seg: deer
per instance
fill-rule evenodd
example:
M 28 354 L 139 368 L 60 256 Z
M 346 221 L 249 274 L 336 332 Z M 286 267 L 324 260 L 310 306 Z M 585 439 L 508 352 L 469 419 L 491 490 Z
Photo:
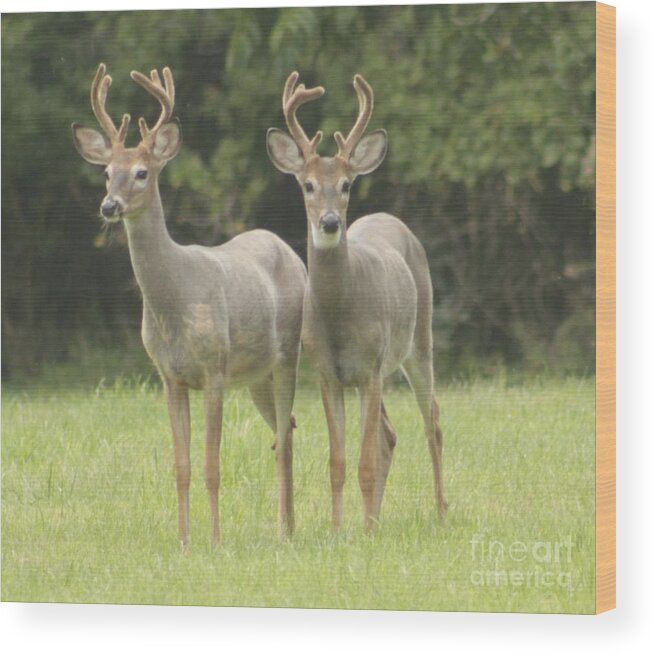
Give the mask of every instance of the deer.
M 103 132 L 73 123 L 73 141 L 81 156 L 90 163 L 105 166 L 106 192 L 99 211 L 105 222 L 124 222 L 132 268 L 143 299 L 141 339 L 161 378 L 172 430 L 178 505 L 178 532 L 182 551 L 187 549 L 189 541 L 190 436 L 189 389 L 204 391 L 204 411 L 206 424 L 204 476 L 211 513 L 211 542 L 214 547 L 220 540 L 219 511 L 220 455 L 224 393 L 227 387 L 247 386 L 255 406 L 275 435 L 274 445 L 279 496 L 278 529 L 281 537 L 294 531 L 292 459 L 293 407 L 299 354 L 306 270 L 301 260 L 286 243 L 269 231 L 258 229 L 247 231 L 218 246 L 178 245 L 168 233 L 159 191 L 159 173 L 181 148 L 181 131 L 178 121 L 172 117 L 175 99 L 174 79 L 169 68 L 152 71 L 149 77 L 135 70 L 130 77 L 158 101 L 162 112 L 152 128 L 139 117 L 140 142 L 135 148 L 124 145 L 131 116 L 125 113 L 118 128 L 104 107 L 112 79 L 101 62 L 91 85 L 91 108 Z
M 288 133 L 272 127 L 267 131 L 267 151 L 274 166 L 283 173 L 294 175 L 303 192 L 308 229 L 307 246 L 308 281 L 304 298 L 302 344 L 319 372 L 321 394 L 329 436 L 329 461 L 332 498 L 332 528 L 337 532 L 342 522 L 345 473 L 345 426 L 344 387 L 356 387 L 360 398 L 361 449 L 357 476 L 363 500 L 365 528 L 370 529 L 378 525 L 382 499 L 397 437 L 383 400 L 383 380 L 400 368 L 414 392 L 421 413 L 433 470 L 435 498 L 440 519 L 445 519 L 447 504 L 444 494 L 442 463 L 443 438 L 439 417 L 439 408 L 434 392 L 432 319 L 433 290 L 426 252 L 417 238 L 401 220 L 387 213 L 375 213 L 359 218 L 347 229 L 347 211 L 350 191 L 357 176 L 371 173 L 382 163 L 387 151 L 387 132 L 379 128 L 364 137 L 373 109 L 373 90 L 360 74 L 355 75 L 353 83 L 359 102 L 359 114 L 346 139 L 339 131 L 333 134 L 339 150 L 333 157 L 318 156 L 317 147 L 323 137 L 320 130 L 309 140 L 296 115 L 303 104 L 317 99 L 325 93 L 323 86 L 309 89 L 298 83 L 299 74 L 293 71 L 284 85 L 282 107 Z

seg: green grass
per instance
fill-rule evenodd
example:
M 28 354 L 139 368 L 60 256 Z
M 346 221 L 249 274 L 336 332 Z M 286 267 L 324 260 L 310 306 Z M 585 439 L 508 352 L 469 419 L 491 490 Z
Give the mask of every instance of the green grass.
M 276 487 L 271 435 L 244 392 L 231 392 L 226 403 L 222 458 L 221 520 L 223 544 L 213 551 L 209 545 L 209 512 L 202 479 L 203 425 L 200 395 L 192 395 L 192 434 L 191 547 L 186 554 L 179 552 L 171 438 L 161 390 L 151 385 L 125 382 L 91 391 L 4 391 L 2 403 L 2 600 L 11 601 L 171 604 L 592 613 L 594 609 L 594 379 L 547 379 L 510 387 L 501 379 L 446 387 L 440 392 L 445 440 L 445 481 L 450 510 L 445 526 L 436 519 L 429 459 L 416 404 L 406 388 L 388 391 L 386 404 L 400 435 L 384 499 L 380 529 L 365 534 L 356 470 L 359 448 L 357 399 L 348 395 L 348 462 L 343 531 L 331 536 L 327 435 L 320 399 L 313 388 L 300 388 L 296 405 L 295 464 L 296 535 L 283 543 L 276 538 Z M 562 542 L 567 545 L 556 562 L 554 554 Z

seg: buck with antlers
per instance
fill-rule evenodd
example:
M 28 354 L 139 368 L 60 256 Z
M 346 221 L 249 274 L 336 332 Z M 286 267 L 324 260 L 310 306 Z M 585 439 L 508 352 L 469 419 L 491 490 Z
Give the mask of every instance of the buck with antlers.
M 373 90 L 359 74 L 354 77 L 354 85 L 359 101 L 359 116 L 347 138 L 336 132 L 338 152 L 334 157 L 320 157 L 316 151 L 323 134 L 319 131 L 310 141 L 295 115 L 300 106 L 325 94 L 322 86 L 307 90 L 302 84 L 296 87 L 298 72 L 290 74 L 283 91 L 283 112 L 290 135 L 273 128 L 267 134 L 268 154 L 277 169 L 295 176 L 303 191 L 308 223 L 308 260 L 309 278 L 304 301 L 303 344 L 319 369 L 322 398 L 329 432 L 333 528 L 338 529 L 342 520 L 342 497 L 345 474 L 345 424 L 343 387 L 356 386 L 360 393 L 362 442 L 358 477 L 363 498 L 365 523 L 368 528 L 377 522 L 397 434 L 387 415 L 382 395 L 384 378 L 401 367 L 414 390 L 422 416 L 434 473 L 434 486 L 439 516 L 444 518 L 446 510 L 442 473 L 442 434 L 439 423 L 439 409 L 433 393 L 432 344 L 432 286 L 425 251 L 419 241 L 400 220 L 384 212 L 361 217 L 346 232 L 346 215 L 350 189 L 356 177 L 376 170 L 386 155 L 387 137 L 385 130 L 377 130 L 363 137 L 373 109 Z
M 130 118 L 126 113 L 117 129 L 104 107 L 111 80 L 101 63 L 91 88 L 91 105 L 105 134 L 73 124 L 73 138 L 78 151 L 88 162 L 105 166 L 107 192 L 99 210 L 106 221 L 124 220 L 133 270 L 143 296 L 142 339 L 163 380 L 173 435 L 179 515 L 179 537 L 183 548 L 187 546 L 189 533 L 190 431 L 188 389 L 203 389 L 206 424 L 205 480 L 211 509 L 212 543 L 219 542 L 219 459 L 224 389 L 229 385 L 247 385 L 258 410 L 277 437 L 275 450 L 279 491 L 279 530 L 292 532 L 294 524 L 292 489 L 292 406 L 294 398 L 306 274 L 303 264 L 290 247 L 272 233 L 262 230 L 248 231 L 217 247 L 179 246 L 168 235 L 158 187 L 158 177 L 165 164 L 176 155 L 182 142 L 178 123 L 171 120 L 174 104 L 174 82 L 169 68 L 163 68 L 164 84 L 156 70 L 148 77 L 134 70 L 130 77 L 154 96 L 161 104 L 161 115 L 152 129 L 140 118 L 141 141 L 135 148 L 124 147 Z

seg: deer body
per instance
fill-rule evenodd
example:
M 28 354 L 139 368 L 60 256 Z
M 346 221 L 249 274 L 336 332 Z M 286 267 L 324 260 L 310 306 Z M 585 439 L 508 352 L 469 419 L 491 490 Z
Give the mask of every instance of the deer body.
M 356 74 L 354 84 L 360 103 L 360 115 L 347 138 L 335 132 L 339 153 L 333 157 L 320 157 L 315 151 L 322 135 L 319 131 L 310 141 L 295 115 L 299 106 L 324 94 L 324 88 L 306 89 L 302 84 L 296 87 L 298 73 L 291 73 L 283 91 L 283 110 L 290 135 L 272 128 L 266 137 L 269 155 L 278 170 L 295 175 L 304 193 L 308 227 L 308 282 L 304 299 L 303 344 L 319 370 L 321 390 L 330 441 L 330 474 L 332 490 L 332 523 L 335 530 L 341 525 L 345 468 L 345 432 L 344 387 L 355 386 L 360 394 L 362 442 L 358 474 L 363 500 L 365 525 L 370 528 L 377 522 L 397 434 L 387 414 L 382 395 L 384 378 L 402 368 L 414 391 L 422 416 L 434 473 L 434 489 L 439 515 L 444 518 L 447 505 L 443 492 L 442 443 L 438 406 L 433 391 L 432 346 L 432 285 L 425 251 L 416 237 L 400 220 L 384 212 L 359 218 L 346 231 L 346 214 L 350 188 L 356 177 L 373 171 L 385 159 L 387 138 L 382 129 L 363 136 L 372 111 L 374 94 L 363 78 Z
M 276 436 L 276 461 L 279 491 L 278 521 L 280 533 L 293 531 L 294 524 L 292 489 L 292 410 L 298 361 L 306 271 L 299 257 L 274 234 L 260 229 L 245 233 L 218 247 L 182 246 L 172 240 L 167 231 L 158 186 L 158 173 L 179 149 L 181 141 L 178 124 L 170 121 L 175 96 L 171 71 L 164 68 L 164 85 L 155 70 L 149 78 L 134 71 L 131 77 L 159 99 L 163 113 L 154 128 L 148 129 L 142 118 L 139 122 L 143 141 L 134 149 L 123 146 L 130 118 L 126 113 L 118 130 L 103 108 L 111 80 L 101 63 L 91 88 L 92 107 L 107 136 L 87 128 L 73 125 L 75 145 L 86 160 L 106 166 L 107 192 L 100 211 L 107 221 L 124 220 L 133 270 L 143 297 L 142 340 L 163 381 L 172 428 L 178 497 L 178 532 L 183 549 L 189 541 L 190 425 L 188 389 L 203 390 L 206 422 L 205 457 L 205 479 L 211 511 L 213 545 L 220 540 L 219 518 L 220 452 L 224 390 L 233 385 L 247 385 L 255 405 Z
M 377 369 L 384 378 L 398 369 L 411 352 L 416 324 L 417 304 L 416 282 L 402 251 L 405 237 L 415 238 L 403 223 L 389 214 L 376 214 L 355 220 L 338 247 L 328 250 L 318 250 L 310 241 L 308 254 L 309 280 L 305 297 L 303 332 L 303 344 L 322 372 L 345 386 L 357 386 L 367 382 Z
M 304 268 L 300 260 L 286 244 L 271 233 L 260 229 L 247 232 L 218 247 L 180 246 L 168 237 L 165 249 L 145 234 L 134 234 L 144 226 L 126 222 L 132 264 L 144 301 L 142 331 L 144 346 L 163 377 L 177 380 L 192 389 L 202 390 L 220 366 L 226 387 L 247 386 L 269 374 L 280 359 L 295 351 L 298 325 L 299 301 L 304 292 Z M 162 214 L 160 228 L 165 229 Z

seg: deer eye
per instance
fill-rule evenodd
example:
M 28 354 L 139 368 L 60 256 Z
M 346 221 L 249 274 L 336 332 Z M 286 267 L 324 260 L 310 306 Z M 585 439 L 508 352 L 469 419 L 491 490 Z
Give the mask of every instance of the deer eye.
M 342 185 L 342 193 L 348 193 L 351 187 L 351 186 L 350 182 L 346 181 L 344 181 Z
M 147 178 L 148 172 L 148 171 L 144 169 L 140 169 L 142 170 L 138 170 L 135 174 L 135 177 L 140 180 L 143 180 Z
M 314 187 L 312 183 L 313 182 L 308 181 L 304 183 L 304 188 L 306 192 L 311 193 L 314 191 Z

